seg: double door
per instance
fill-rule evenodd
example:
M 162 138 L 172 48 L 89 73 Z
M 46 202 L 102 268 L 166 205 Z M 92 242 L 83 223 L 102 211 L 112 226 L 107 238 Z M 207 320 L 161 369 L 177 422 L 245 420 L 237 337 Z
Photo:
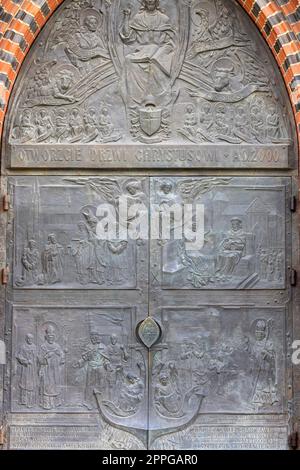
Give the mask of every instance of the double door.
M 139 177 L 113 176 L 88 177 L 26 176 L 10 177 L 8 183 L 11 199 L 8 229 L 8 250 L 11 274 L 6 296 L 6 334 L 9 359 L 6 376 L 5 409 L 9 431 L 8 447 L 13 448 L 179 449 L 254 448 L 286 448 L 291 425 L 289 407 L 292 394 L 292 365 L 288 357 L 292 332 L 292 290 L 290 283 L 294 237 L 290 202 L 293 191 L 292 179 L 288 177 L 199 177 L 181 176 Z M 121 220 L 120 200 L 125 201 L 130 215 L 118 227 L 117 232 L 106 240 L 98 238 L 101 227 L 106 230 L 113 219 Z M 183 217 L 188 207 L 199 205 L 202 217 Z M 169 237 L 162 227 L 163 214 L 169 214 L 170 228 Z M 199 245 L 192 245 L 187 234 L 199 234 Z

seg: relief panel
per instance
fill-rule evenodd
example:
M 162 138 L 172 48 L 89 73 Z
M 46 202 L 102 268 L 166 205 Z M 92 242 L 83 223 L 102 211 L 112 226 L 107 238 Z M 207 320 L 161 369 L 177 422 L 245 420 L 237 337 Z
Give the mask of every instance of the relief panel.
M 263 53 L 264 45 L 242 10 L 229 0 L 154 0 L 132 1 L 129 7 L 127 0 L 92 0 L 88 2 L 77 0 L 64 4 L 43 31 L 27 62 L 28 73 L 17 93 L 9 120 L 9 148 L 12 154 L 12 166 L 88 167 L 107 166 L 178 166 L 187 158 L 189 166 L 217 166 L 284 167 L 288 167 L 288 148 L 292 141 L 284 88 L 275 92 L 274 84 L 277 79 L 277 73 L 268 55 Z M 208 147 L 223 143 L 223 151 L 218 155 L 219 161 L 210 158 Z M 241 144 L 247 146 L 236 153 L 234 147 Z M 131 145 L 132 153 L 124 151 L 124 144 Z M 170 145 L 166 152 L 156 144 Z M 198 150 L 205 145 L 204 156 Z M 70 153 L 72 147 L 79 150 Z
M 147 258 L 147 242 L 141 240 L 123 239 L 100 240 L 97 236 L 97 226 L 105 216 L 96 216 L 98 205 L 103 204 L 110 204 L 118 217 L 119 197 L 126 196 L 129 210 L 132 204 L 143 203 L 148 204 L 147 179 L 129 178 L 21 178 L 12 181 L 14 191 L 15 213 L 15 237 L 13 277 L 14 288 L 61 289 L 136 289 L 139 283 L 147 280 L 147 268 L 144 262 Z M 134 217 L 128 221 L 127 229 L 135 222 Z
M 150 441 L 156 445 L 169 445 L 169 447 L 155 447 L 160 448 L 197 449 L 208 443 L 203 437 L 203 416 L 210 414 L 214 425 L 223 420 L 215 415 L 228 413 L 245 415 L 250 424 L 251 416 L 266 414 L 265 425 L 267 426 L 267 414 L 281 414 L 285 405 L 285 308 L 273 308 L 203 306 L 199 307 L 163 308 L 157 321 L 161 324 L 163 334 L 161 343 L 153 348 L 150 395 Z M 228 430 L 231 440 L 242 438 L 243 434 L 233 427 Z M 226 427 L 223 431 L 224 448 L 229 445 Z M 186 439 L 190 432 L 193 438 L 188 444 Z M 161 430 L 163 426 L 166 430 L 163 438 Z M 177 447 L 173 447 L 171 442 L 175 439 Z
M 162 239 L 152 242 L 152 248 L 157 264 L 156 271 L 153 267 L 156 279 L 164 289 L 284 289 L 286 284 L 286 244 L 285 227 L 289 220 L 286 214 L 286 199 L 288 179 L 248 178 L 156 178 L 152 179 L 151 202 L 152 213 L 155 210 L 171 209 L 172 222 L 171 227 L 171 239 Z M 184 211 L 184 204 L 190 204 L 195 208 L 198 203 L 204 205 L 204 246 L 200 249 L 190 248 L 187 238 L 175 239 L 175 231 L 181 228 L 181 214 L 172 212 L 172 206 L 177 205 Z M 194 219 L 186 219 L 194 232 L 198 230 Z
M 183 399 L 186 394 L 200 393 L 204 396 L 201 408 L 201 412 L 278 413 L 282 411 L 285 383 L 284 345 L 285 315 L 285 308 L 223 307 L 208 307 L 195 308 L 189 307 L 162 309 L 161 319 L 163 334 L 161 344 L 153 348 L 152 391 L 156 412 L 166 418 L 173 418 L 182 413 L 181 406 L 186 406 L 189 400 Z
M 138 344 L 135 338 L 136 316 L 135 309 L 126 307 L 113 308 L 65 307 L 15 307 L 13 315 L 12 387 L 12 400 L 11 407 L 14 412 L 31 413 L 35 412 L 44 413 L 79 413 L 98 412 L 98 404 L 112 414 L 125 421 L 139 419 L 139 427 L 146 426 L 147 406 L 147 355 L 144 348 Z

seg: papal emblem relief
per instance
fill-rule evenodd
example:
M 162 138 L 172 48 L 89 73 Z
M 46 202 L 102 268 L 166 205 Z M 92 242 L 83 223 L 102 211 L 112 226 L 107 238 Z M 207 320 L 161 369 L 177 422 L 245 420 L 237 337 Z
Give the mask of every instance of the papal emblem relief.
M 300 408 L 299 372 L 292 362 L 294 340 L 300 339 L 298 314 L 294 314 L 299 225 L 295 203 L 298 192 L 298 177 L 295 164 L 297 141 L 290 103 L 279 69 L 262 36 L 236 0 L 65 0 L 45 25 L 27 55 L 14 87 L 4 127 L 3 150 L 4 211 L 0 211 L 0 268 L 5 267 L 0 290 L 5 321 L 0 315 L 0 339 L 6 339 L 7 365 L 0 369 L 0 448 L 2 420 L 8 449 L 122 449 L 187 450 L 210 449 L 288 449 L 288 437 L 295 429 Z M 166 214 L 168 233 L 161 221 Z

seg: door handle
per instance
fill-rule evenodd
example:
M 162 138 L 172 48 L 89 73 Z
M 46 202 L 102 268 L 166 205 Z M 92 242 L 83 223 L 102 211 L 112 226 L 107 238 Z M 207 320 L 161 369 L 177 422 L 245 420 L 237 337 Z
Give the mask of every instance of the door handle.
M 161 328 L 159 324 L 150 316 L 138 324 L 137 329 L 137 335 L 141 342 L 149 349 L 155 344 L 158 342 L 161 336 Z

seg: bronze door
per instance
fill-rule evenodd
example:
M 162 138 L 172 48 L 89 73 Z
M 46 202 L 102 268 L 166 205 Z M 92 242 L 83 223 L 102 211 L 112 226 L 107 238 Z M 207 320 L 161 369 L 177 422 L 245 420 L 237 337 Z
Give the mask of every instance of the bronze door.
M 13 177 L 9 182 L 12 201 L 10 249 L 12 279 L 7 294 L 7 318 L 11 318 L 10 391 L 6 405 L 9 412 L 11 448 L 31 447 L 70 448 L 76 444 L 89 448 L 153 448 L 158 449 L 249 448 L 286 448 L 289 423 L 287 388 L 291 371 L 285 356 L 288 345 L 286 334 L 291 328 L 291 293 L 288 268 L 291 264 L 291 179 L 283 177 L 154 177 L 150 178 L 114 177 Z M 128 195 L 128 204 L 144 203 L 151 221 L 154 210 L 200 203 L 204 206 L 205 235 L 203 247 L 190 250 L 186 238 L 149 240 L 98 240 L 96 230 L 100 217 L 97 209 L 102 202 L 115 204 L 122 194 Z
M 137 448 L 147 443 L 108 425 L 109 420 L 129 428 L 147 430 L 148 404 L 148 352 L 137 340 L 134 329 L 148 314 L 148 240 L 98 240 L 96 232 L 98 220 L 96 214 L 100 203 L 114 203 L 122 194 L 128 196 L 127 204 L 143 203 L 148 206 L 148 178 L 99 178 L 17 177 L 9 181 L 12 202 L 10 244 L 12 283 L 7 292 L 7 322 L 11 319 L 9 339 L 11 358 L 10 398 L 7 410 L 11 411 L 10 448 L 20 448 L 34 446 L 41 448 L 71 448 L 77 445 L 86 448 L 108 448 L 119 445 Z M 97 399 L 108 418 L 105 422 L 99 415 Z
M 12 94 L 5 121 L 1 153 L 1 193 L 6 194 L 4 210 L 0 215 L 0 264 L 5 268 L 0 294 L 5 316 L 0 316 L 0 338 L 6 340 L 7 364 L 0 372 L 1 423 L 7 431 L 7 448 L 175 449 L 230 448 L 287 448 L 288 435 L 295 429 L 299 415 L 299 369 L 291 363 L 292 347 L 300 332 L 295 272 L 299 255 L 295 199 L 298 194 L 297 141 L 292 108 L 280 72 L 266 43 L 241 7 L 233 0 L 132 0 L 129 9 L 127 0 L 65 0 L 45 25 L 25 59 Z M 171 237 L 150 238 L 154 217 L 175 206 L 201 205 L 204 210 L 204 245 L 191 249 L 185 237 L 173 238 L 179 221 L 171 212 Z M 97 229 L 108 226 L 107 214 L 120 215 L 119 199 L 125 197 L 129 208 L 144 204 L 138 215 L 133 213 L 119 226 L 119 230 L 147 228 L 148 236 L 118 237 L 118 232 L 107 240 L 99 240 Z M 193 217 L 189 218 L 193 234 L 197 228 Z
M 150 294 L 150 312 L 161 326 L 162 334 L 161 341 L 151 350 L 151 367 L 149 384 L 150 414 L 150 444 L 154 449 L 286 448 L 288 419 L 288 386 L 291 382 L 291 365 L 286 357 L 292 328 L 290 272 L 291 258 L 291 214 L 289 206 L 291 183 L 290 178 L 212 177 L 182 177 L 166 178 L 158 177 L 151 180 L 151 204 L 203 204 L 205 227 L 204 245 L 201 249 L 189 251 L 187 240 L 167 240 L 151 241 Z

